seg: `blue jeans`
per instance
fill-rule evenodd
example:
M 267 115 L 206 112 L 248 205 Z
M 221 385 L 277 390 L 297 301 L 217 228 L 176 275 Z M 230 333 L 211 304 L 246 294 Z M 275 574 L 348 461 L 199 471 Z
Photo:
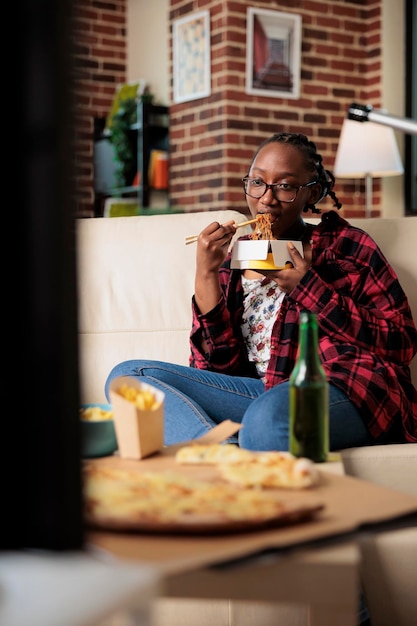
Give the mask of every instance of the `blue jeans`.
M 165 444 L 170 445 L 201 436 L 227 418 L 244 426 L 237 435 L 228 440 L 250 450 L 288 450 L 289 385 L 287 381 L 265 391 L 263 382 L 259 379 L 232 376 L 159 361 L 131 360 L 117 364 L 109 374 L 105 387 L 106 396 L 109 401 L 109 384 L 115 377 L 124 376 L 138 377 L 141 381 L 157 387 L 165 393 L 164 419 L 165 427 Z M 330 449 L 335 450 L 347 447 L 370 445 L 374 444 L 358 411 L 343 391 L 331 384 L 329 385 Z

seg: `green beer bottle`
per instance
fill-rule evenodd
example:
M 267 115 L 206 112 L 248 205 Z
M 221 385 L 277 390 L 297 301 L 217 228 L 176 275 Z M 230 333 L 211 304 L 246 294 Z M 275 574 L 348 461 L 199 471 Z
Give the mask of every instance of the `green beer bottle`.
M 295 457 L 306 457 L 315 462 L 326 462 L 329 450 L 329 411 L 328 382 L 319 357 L 318 346 L 318 326 L 316 314 L 305 311 L 301 311 L 300 316 L 299 351 L 295 365 L 290 377 L 289 404 L 289 450 Z

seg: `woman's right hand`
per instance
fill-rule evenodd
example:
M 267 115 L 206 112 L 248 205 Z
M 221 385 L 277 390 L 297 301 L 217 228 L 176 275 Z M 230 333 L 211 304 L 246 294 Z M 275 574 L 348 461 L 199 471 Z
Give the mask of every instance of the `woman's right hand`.
M 200 234 L 197 241 L 197 251 L 196 255 L 197 271 L 201 271 L 204 273 L 217 272 L 225 259 L 227 255 L 232 238 L 236 231 L 235 222 L 231 221 L 221 225 L 217 222 L 210 223 Z

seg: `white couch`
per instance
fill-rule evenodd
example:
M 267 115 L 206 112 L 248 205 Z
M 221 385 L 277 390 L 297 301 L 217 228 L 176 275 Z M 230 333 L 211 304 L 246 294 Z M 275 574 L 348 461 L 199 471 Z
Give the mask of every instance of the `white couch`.
M 211 221 L 244 220 L 243 214 L 232 211 L 217 211 L 182 214 L 89 219 L 78 219 L 77 226 L 79 317 L 80 380 L 82 402 L 105 402 L 104 385 L 108 373 L 115 364 L 126 359 L 147 358 L 187 364 L 189 351 L 188 339 L 191 323 L 190 301 L 194 284 L 195 245 L 184 245 L 186 235 L 197 234 Z M 402 551 L 414 555 L 413 570 L 415 577 L 417 557 L 417 528 L 383 535 L 378 545 L 376 539 L 365 536 L 363 540 L 363 567 L 364 583 L 372 618 L 372 626 L 410 626 L 409 616 L 417 614 L 415 595 L 408 593 L 411 584 L 417 587 L 417 582 L 406 568 L 407 558 L 397 559 L 396 554 Z M 266 626 L 305 626 L 307 618 L 306 607 L 219 601 L 162 600 L 158 605 L 156 626 L 213 626 L 249 626 L 256 623 Z M 417 443 L 349 449 L 342 452 L 345 472 L 417 495 Z M 356 219 L 351 221 L 371 234 L 394 267 L 409 298 L 414 317 L 417 322 L 417 269 L 415 250 L 417 238 L 417 217 L 379 219 Z M 381 611 L 380 590 L 391 584 L 393 577 L 403 593 L 392 597 L 385 592 Z M 413 381 L 417 386 L 417 357 L 412 364 Z M 375 551 L 378 555 L 383 553 L 377 568 L 371 567 L 376 560 Z

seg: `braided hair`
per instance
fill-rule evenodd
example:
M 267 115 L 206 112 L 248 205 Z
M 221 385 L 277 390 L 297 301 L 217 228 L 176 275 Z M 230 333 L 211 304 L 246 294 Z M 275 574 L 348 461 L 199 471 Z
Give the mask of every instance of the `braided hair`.
M 282 132 L 274 134 L 263 142 L 257 150 L 253 158 L 253 162 L 261 149 L 267 145 L 274 142 L 287 144 L 294 147 L 304 154 L 306 166 L 308 170 L 315 173 L 317 182 L 321 185 L 321 194 L 317 201 L 317 203 L 327 196 L 330 196 L 334 202 L 333 206 L 340 210 L 342 206 L 333 190 L 335 178 L 332 172 L 324 168 L 322 161 L 322 156 L 317 151 L 316 144 L 301 133 L 292 133 Z M 305 212 L 312 211 L 312 213 L 320 214 L 321 210 L 316 208 L 315 204 L 307 204 L 303 210 Z

